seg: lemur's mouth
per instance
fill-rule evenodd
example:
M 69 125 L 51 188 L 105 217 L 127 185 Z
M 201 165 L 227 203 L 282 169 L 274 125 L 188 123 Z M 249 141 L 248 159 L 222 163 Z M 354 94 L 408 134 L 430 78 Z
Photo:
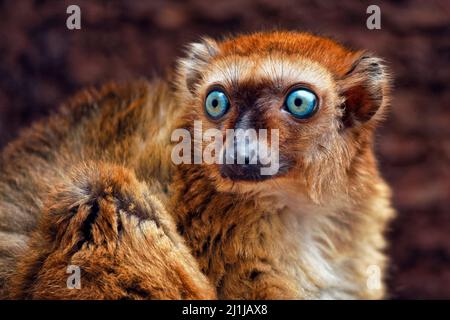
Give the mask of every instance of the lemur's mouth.
M 271 178 L 275 175 L 262 175 L 261 170 L 262 166 L 255 164 L 221 164 L 220 167 L 220 173 L 223 178 L 228 178 L 235 181 L 247 181 L 266 180 Z
M 220 165 L 220 173 L 223 178 L 227 178 L 236 181 L 261 181 L 270 179 L 281 175 L 287 172 L 291 168 L 290 161 L 284 156 L 279 153 L 278 143 L 275 148 L 270 148 L 259 140 L 246 139 L 239 141 L 234 140 L 230 143 L 226 144 L 222 150 L 222 161 Z
M 220 173 L 223 178 L 228 178 L 234 181 L 250 181 L 267 180 L 288 170 L 280 170 L 280 157 L 278 145 L 278 140 L 269 146 L 265 139 L 258 139 L 256 133 L 253 135 L 236 135 L 229 137 L 221 150 L 221 154 Z
M 264 165 L 260 163 L 254 164 L 247 163 L 241 164 L 220 164 L 220 173 L 223 178 L 227 178 L 234 181 L 262 181 L 275 178 L 284 175 L 288 172 L 291 167 L 290 162 L 283 159 L 275 165 L 271 164 L 267 165 Z

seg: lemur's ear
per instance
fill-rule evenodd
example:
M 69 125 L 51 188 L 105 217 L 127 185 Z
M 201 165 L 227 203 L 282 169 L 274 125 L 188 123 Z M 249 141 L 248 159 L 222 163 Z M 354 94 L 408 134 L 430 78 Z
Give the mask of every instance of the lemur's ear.
M 353 63 L 351 67 L 339 83 L 341 93 L 345 99 L 344 104 L 344 110 L 343 121 L 345 126 L 356 126 L 359 124 L 364 123 L 372 119 L 378 119 L 382 117 L 384 106 L 388 103 L 389 85 L 390 80 L 385 66 L 381 59 L 366 53 L 360 53 Z
M 188 90 L 193 93 L 196 88 L 196 86 L 201 78 L 204 67 L 209 63 L 211 59 L 219 53 L 219 48 L 217 42 L 212 39 L 208 38 L 204 38 L 199 42 L 193 43 L 188 46 L 187 52 L 187 56 L 180 61 L 180 66 L 181 72 L 184 77 Z

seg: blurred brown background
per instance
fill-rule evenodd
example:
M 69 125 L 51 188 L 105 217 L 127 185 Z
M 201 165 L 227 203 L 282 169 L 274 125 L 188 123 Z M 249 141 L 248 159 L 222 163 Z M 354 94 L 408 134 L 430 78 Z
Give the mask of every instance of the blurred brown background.
M 384 127 L 379 131 L 377 148 L 382 172 L 394 189 L 394 203 L 400 214 L 388 233 L 392 244 L 389 251 L 392 261 L 389 277 L 389 291 L 392 298 L 450 298 L 450 72 L 449 64 L 450 42 L 450 1 L 369 1 L 228 0 L 224 1 L 190 0 L 171 1 L 163 0 L 141 1 L 50 1 L 0 1 L 0 148 L 16 136 L 19 128 L 48 114 L 70 95 L 87 85 L 97 85 L 109 80 L 123 81 L 141 76 L 151 77 L 162 73 L 173 65 L 176 57 L 182 54 L 183 46 L 201 35 L 220 36 L 234 33 L 277 28 L 305 30 L 331 36 L 353 47 L 369 49 L 387 60 L 395 77 L 395 86 L 391 114 Z M 82 31 L 69 31 L 66 27 L 66 9 L 69 4 L 80 5 L 82 14 Z M 366 25 L 366 9 L 369 4 L 378 4 L 381 8 L 381 30 L 367 30 Z

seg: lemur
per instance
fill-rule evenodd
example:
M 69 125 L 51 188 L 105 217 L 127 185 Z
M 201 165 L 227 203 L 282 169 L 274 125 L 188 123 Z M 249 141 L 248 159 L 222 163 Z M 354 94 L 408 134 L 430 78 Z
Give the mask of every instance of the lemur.
M 190 45 L 175 71 L 164 79 L 107 85 L 98 90 L 86 89 L 71 99 L 56 113 L 25 130 L 2 151 L 0 163 L 0 284 L 2 298 L 15 299 L 376 299 L 385 297 L 384 277 L 386 264 L 384 231 L 394 212 L 390 201 L 391 191 L 379 173 L 374 153 L 374 130 L 383 118 L 389 102 L 390 78 L 383 61 L 368 52 L 351 50 L 332 40 L 307 33 L 274 31 L 240 35 L 219 41 L 207 38 Z M 179 127 L 193 132 L 194 121 L 201 121 L 203 129 L 277 129 L 279 133 L 279 170 L 275 175 L 265 176 L 258 173 L 259 164 L 197 163 L 173 164 L 171 132 Z M 80 268 L 80 288 L 67 288 L 68 265 Z M 372 285 L 368 270 L 379 270 L 379 285 Z

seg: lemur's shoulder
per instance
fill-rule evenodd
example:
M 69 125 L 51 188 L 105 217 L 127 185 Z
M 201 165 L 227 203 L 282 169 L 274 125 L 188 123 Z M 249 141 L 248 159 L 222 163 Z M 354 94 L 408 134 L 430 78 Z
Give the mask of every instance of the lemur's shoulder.
M 92 87 L 82 90 L 66 101 L 62 106 L 60 110 L 60 115 L 67 116 L 72 122 L 77 122 L 87 116 L 97 115 L 111 119 L 118 119 L 125 115 L 142 116 L 156 116 L 166 108 L 170 107 L 170 104 L 161 104 L 161 101 L 166 101 L 170 99 L 170 92 L 168 82 L 162 79 L 157 78 L 150 81 L 145 79 L 121 83 L 113 82 L 106 83 L 99 88 Z M 127 120 L 132 120 L 135 118 L 127 118 Z
M 81 90 L 68 99 L 50 116 L 42 118 L 35 122 L 29 127 L 21 130 L 16 138 L 7 145 L 2 152 L 2 160 L 8 161 L 23 150 L 26 154 L 32 146 L 36 146 L 38 142 L 50 142 L 54 143 L 61 140 L 71 131 L 68 131 L 84 119 L 91 117 L 100 109 L 111 108 L 111 99 L 118 98 L 119 94 L 124 97 L 132 96 L 132 92 L 144 92 L 144 82 L 137 84 L 122 86 L 112 83 L 103 86 L 99 89 L 92 87 Z
M 143 79 L 132 82 L 122 83 L 110 82 L 98 88 L 90 87 L 80 91 L 64 102 L 55 113 L 34 123 L 32 126 L 21 131 L 16 139 L 7 145 L 2 152 L 2 161 L 5 163 L 17 160 L 25 155 L 29 156 L 35 154 L 45 158 L 56 152 L 63 145 L 73 143 L 84 143 L 83 149 L 90 146 L 98 148 L 110 146 L 113 141 L 126 139 L 133 135 L 139 134 L 144 135 L 144 131 L 148 128 L 149 121 L 162 124 L 161 119 L 171 106 L 168 86 L 165 81 L 157 80 L 149 81 Z M 79 145 L 72 145 L 81 149 Z

